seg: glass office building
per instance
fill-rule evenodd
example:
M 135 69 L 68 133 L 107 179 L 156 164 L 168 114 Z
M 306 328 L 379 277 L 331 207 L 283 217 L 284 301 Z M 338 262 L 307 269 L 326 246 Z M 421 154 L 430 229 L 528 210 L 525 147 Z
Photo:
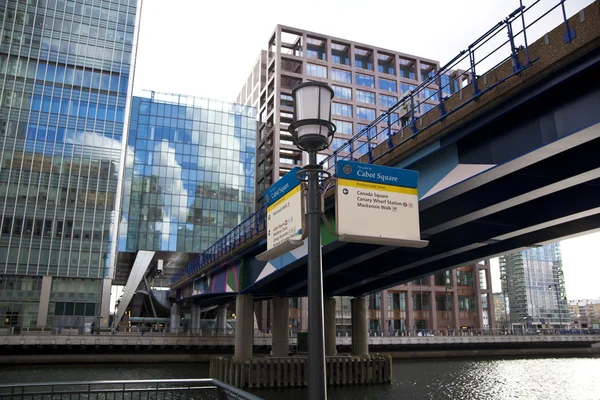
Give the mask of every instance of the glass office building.
M 499 257 L 502 289 L 508 299 L 509 318 L 512 324 L 513 329 L 533 329 L 563 326 L 568 326 L 570 320 L 566 296 L 561 254 L 559 243 L 536 247 Z
M 120 232 L 119 251 L 128 252 L 143 250 L 198 253 L 204 251 L 254 211 L 254 170 L 257 122 L 255 108 L 196 97 L 152 92 L 148 97 L 133 97 L 124 185 L 123 209 Z
M 128 105 L 128 93 L 131 65 L 135 58 L 134 45 L 138 0 L 10 0 L 0 2 L 0 245 L 0 323 L 10 328 L 53 327 L 81 327 L 95 319 L 106 325 L 110 287 L 116 249 L 116 213 L 121 162 L 125 146 L 123 137 Z

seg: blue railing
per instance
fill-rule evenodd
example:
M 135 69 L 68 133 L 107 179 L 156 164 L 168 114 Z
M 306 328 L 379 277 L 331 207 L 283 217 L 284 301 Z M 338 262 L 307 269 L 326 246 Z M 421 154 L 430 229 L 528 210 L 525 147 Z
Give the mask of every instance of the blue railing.
M 558 3 L 534 18 L 533 22 L 526 24 L 525 15 L 542 1 L 538 0 L 526 8 L 520 0 L 520 6 L 507 17 L 499 22 L 450 61 L 429 76 L 409 92 L 404 94 L 398 102 L 348 140 L 320 163 L 327 170 L 333 173 L 338 160 L 357 160 L 365 156 L 368 163 L 373 163 L 430 127 L 532 65 L 538 59 L 530 59 L 526 30 L 560 7 L 565 28 L 564 42 L 570 42 L 575 36 L 575 31 L 569 27 L 564 4 L 566 0 L 559 0 Z M 225 255 L 232 253 L 234 249 L 248 239 L 266 230 L 266 211 L 262 207 L 173 276 L 171 283 L 172 287 L 206 271 Z M 477 84 L 478 70 L 483 69 L 484 62 L 491 62 L 492 66 L 484 71 L 482 75 L 509 61 L 513 64 L 511 72 L 490 85 L 482 88 Z M 463 81 L 473 88 L 473 96 L 456 103 L 455 107 L 449 108 L 448 98 L 459 95 Z M 373 155 L 373 149 L 379 145 L 387 145 L 387 150 L 377 156 Z M 512 24 L 520 21 L 521 29 L 515 33 Z M 427 113 L 434 116 L 427 119 L 426 126 L 422 123 Z M 507 35 L 507 39 L 501 40 L 499 35 L 504 31 Z M 395 144 L 393 138 L 399 136 L 403 139 Z M 521 51 L 525 51 L 525 57 L 519 56 Z
M 173 275 L 171 279 L 171 287 L 180 282 L 198 274 L 206 267 L 211 265 L 216 261 L 229 254 L 237 247 L 251 238 L 263 232 L 266 228 L 266 216 L 265 207 L 263 206 L 237 226 L 199 255 L 182 269 Z

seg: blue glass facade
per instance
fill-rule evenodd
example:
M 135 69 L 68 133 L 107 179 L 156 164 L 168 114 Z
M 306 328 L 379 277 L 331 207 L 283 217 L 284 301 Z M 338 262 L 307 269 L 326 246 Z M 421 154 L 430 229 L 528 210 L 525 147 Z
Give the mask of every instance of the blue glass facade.
M 250 215 L 254 209 L 254 181 L 256 137 L 256 110 L 251 107 L 199 98 L 154 93 L 149 97 L 133 97 L 124 185 L 124 193 L 119 245 L 119 251 L 153 250 L 157 251 L 202 252 Z
M 137 0 L 32 0 L 22 1 L 0 1 L 0 189 L 0 281 L 11 282 L 9 290 L 0 292 L 0 317 L 5 324 L 23 326 L 79 326 L 99 314 L 103 278 L 110 280 L 116 246 L 114 239 L 121 154 L 123 149 L 123 135 L 137 11 Z

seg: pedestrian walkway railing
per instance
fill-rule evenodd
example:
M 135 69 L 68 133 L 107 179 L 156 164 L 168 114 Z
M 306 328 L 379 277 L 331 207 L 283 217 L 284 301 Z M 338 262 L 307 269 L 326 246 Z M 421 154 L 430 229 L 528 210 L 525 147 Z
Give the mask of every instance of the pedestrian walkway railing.
M 117 381 L 67 382 L 16 384 L 8 384 L 0 385 L 0 400 L 71 400 L 75 399 L 82 400 L 189 400 L 195 399 L 220 400 L 260 400 L 260 398 L 249 393 L 214 379 L 191 379 L 187 380 L 141 380 Z
M 570 27 L 565 8 L 565 0 L 559 0 L 546 9 L 541 6 L 542 0 L 537 0 L 527 7 L 519 0 L 519 7 L 459 53 L 448 63 L 437 69 L 433 68 L 424 75 L 422 71 L 414 71 L 412 79 L 421 79 L 418 85 L 409 85 L 409 90 L 403 93 L 395 104 L 341 145 L 334 149 L 333 153 L 319 163 L 334 175 L 337 160 L 359 160 L 363 162 L 374 163 L 430 128 L 533 65 L 539 59 L 530 57 L 527 33 L 538 33 L 532 27 L 542 20 L 560 20 L 566 30 L 562 40 L 566 43 L 574 39 L 576 34 Z M 170 283 L 172 288 L 211 269 L 234 251 L 237 247 L 266 230 L 266 213 L 264 206 L 233 229 L 174 275 Z M 493 83 L 486 81 L 487 73 L 494 71 Z M 385 151 L 373 154 L 376 146 L 386 146 Z M 463 95 L 463 89 L 469 93 Z

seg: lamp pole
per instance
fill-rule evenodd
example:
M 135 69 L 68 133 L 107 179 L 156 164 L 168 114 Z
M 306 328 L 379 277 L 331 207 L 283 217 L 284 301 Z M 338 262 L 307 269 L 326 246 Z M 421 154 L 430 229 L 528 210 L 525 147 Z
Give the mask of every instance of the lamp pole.
M 320 82 L 307 82 L 297 85 L 292 91 L 292 96 L 294 100 L 294 121 L 288 128 L 294 139 L 296 146 L 301 150 L 308 152 L 308 163 L 297 174 L 297 178 L 307 183 L 307 212 L 308 244 L 308 380 L 308 399 L 323 400 L 327 398 L 325 366 L 325 350 L 323 308 L 323 290 L 320 224 L 321 216 L 321 198 L 320 183 L 330 178 L 330 172 L 324 171 L 317 161 L 317 152 L 328 148 L 332 140 L 336 127 L 331 121 L 331 101 L 334 96 L 334 92 L 327 84 Z
M 100 296 L 100 303 L 97 320 L 98 318 L 98 322 L 97 331 L 99 334 L 100 330 L 100 326 L 103 320 L 102 309 L 104 297 L 104 286 L 106 271 L 106 264 L 108 259 L 108 255 L 105 251 L 101 257 L 103 261 L 102 266 L 102 275 L 100 289 L 101 289 Z
M 506 326 L 507 332 L 509 331 L 509 327 L 512 327 L 510 319 L 508 313 L 509 306 L 508 299 L 508 278 L 507 274 L 503 274 L 501 277 L 502 280 L 504 280 L 503 296 L 504 298 L 504 307 Z
M 559 329 L 561 329 L 562 325 L 562 314 L 560 308 L 560 296 L 557 284 L 552 284 L 548 286 L 548 288 L 551 292 L 553 288 L 552 289 L 553 285 L 555 290 L 554 290 L 556 294 L 557 304 L 559 316 Z

